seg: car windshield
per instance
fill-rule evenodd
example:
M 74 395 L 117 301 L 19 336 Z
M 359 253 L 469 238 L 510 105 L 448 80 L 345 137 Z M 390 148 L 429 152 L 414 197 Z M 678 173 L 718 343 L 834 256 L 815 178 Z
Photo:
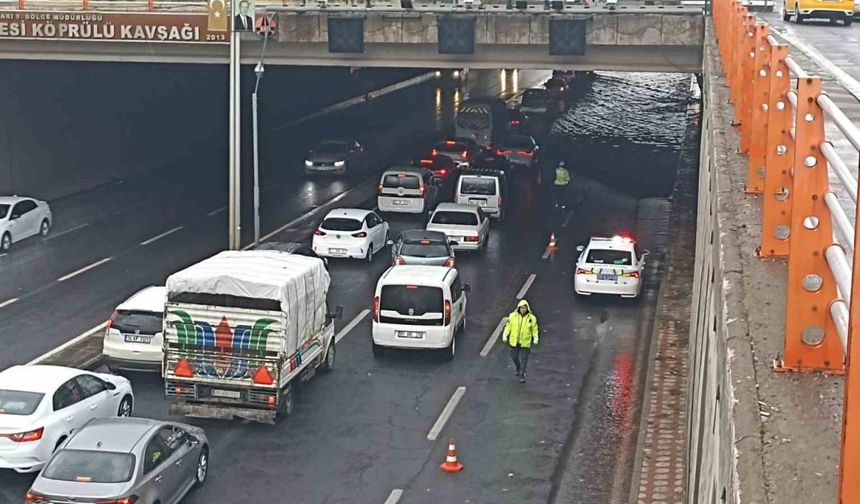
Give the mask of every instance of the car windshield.
M 632 264 L 632 255 L 631 251 L 600 249 L 591 249 L 588 254 L 586 261 L 587 263 L 596 264 L 602 264 L 627 266 Z
M 11 205 L 7 204 L 0 204 L 0 219 L 2 219 L 6 217 L 9 211 Z
M 472 212 L 446 211 L 438 211 L 433 214 L 432 223 L 436 224 L 459 225 L 470 225 L 474 226 L 478 224 L 478 219 L 476 214 Z
M 163 317 L 161 312 L 119 310 L 111 324 L 111 329 L 115 329 L 122 333 L 136 333 L 153 335 L 162 332 Z
M 346 144 L 342 142 L 321 142 L 314 151 L 315 154 L 328 155 L 337 155 L 344 154 L 346 150 Z
M 135 460 L 133 455 L 126 453 L 84 450 L 78 450 L 64 449 L 56 454 L 40 476 L 54 480 L 84 482 L 89 483 L 117 483 L 126 482 L 131 479 Z
M 417 175 L 397 174 L 386 174 L 382 184 L 384 188 L 420 189 L 420 179 Z
M 479 178 L 465 177 L 462 179 L 460 193 L 468 195 L 487 195 L 491 196 L 496 194 L 496 180 L 492 178 Z
M 552 79 L 548 81 L 547 81 L 545 85 L 546 89 L 554 88 L 558 88 L 563 87 L 563 81 L 559 79 Z
M 542 105 L 547 102 L 547 98 L 545 90 L 539 90 L 535 89 L 533 90 L 527 90 L 523 95 L 521 102 L 524 105 Z
M 349 218 L 327 218 L 322 222 L 321 228 L 333 231 L 356 231 L 360 230 L 362 226 L 362 222 L 358 220 Z
M 19 415 L 24 416 L 32 414 L 38 407 L 45 394 L 40 393 L 0 389 L 0 414 L 15 415 Z
M 393 311 L 403 315 L 421 316 L 428 313 L 441 313 L 443 309 L 443 293 L 441 288 L 411 285 L 388 285 L 382 287 L 380 303 L 380 310 Z
M 441 257 L 446 257 L 450 256 L 448 248 L 445 244 L 436 242 L 423 243 L 421 242 L 406 242 L 401 246 L 400 255 L 407 256 L 424 258 Z

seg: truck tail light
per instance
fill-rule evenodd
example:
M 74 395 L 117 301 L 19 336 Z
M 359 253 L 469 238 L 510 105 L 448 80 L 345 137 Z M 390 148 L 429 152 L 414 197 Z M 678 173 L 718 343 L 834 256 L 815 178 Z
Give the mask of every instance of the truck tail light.
M 253 377 L 253 382 L 257 384 L 266 385 L 272 385 L 274 381 L 272 374 L 268 367 L 264 365 L 260 365 L 256 371 Z
M 373 302 L 373 321 L 375 322 L 379 322 L 380 316 L 380 300 L 379 296 L 375 296 Z
M 451 321 L 451 317 L 452 309 L 451 303 L 449 300 L 445 300 L 444 305 L 444 324 L 442 324 L 446 326 L 449 325 Z
M 194 373 L 193 367 L 187 358 L 181 358 L 177 363 L 174 369 L 174 375 L 180 377 L 184 377 L 189 378 L 193 377 Z
M 44 431 L 44 427 L 40 427 L 40 428 L 25 432 L 10 434 L 2 435 L 1 437 L 5 437 L 14 442 L 19 443 L 37 441 L 41 439 L 43 435 Z

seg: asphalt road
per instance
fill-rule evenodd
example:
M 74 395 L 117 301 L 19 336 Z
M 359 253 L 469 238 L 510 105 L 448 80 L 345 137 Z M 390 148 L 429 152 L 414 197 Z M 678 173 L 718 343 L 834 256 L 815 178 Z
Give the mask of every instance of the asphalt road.
M 300 503 L 383 502 L 395 488 L 403 491 L 402 502 L 547 502 L 557 492 L 561 474 L 580 474 L 579 502 L 619 502 L 627 498 L 644 368 L 670 208 L 664 194 L 642 194 L 635 178 L 625 179 L 623 166 L 612 166 L 610 181 L 587 169 L 596 166 L 608 144 L 579 142 L 584 171 L 573 175 L 578 204 L 569 215 L 549 215 L 533 174 L 518 175 L 510 220 L 494 224 L 486 254 L 458 256 L 458 267 L 473 289 L 469 296 L 467 329 L 458 342 L 456 360 L 444 363 L 430 354 L 394 352 L 375 360 L 370 352 L 370 319 L 366 316 L 340 341 L 335 373 L 314 378 L 302 389 L 295 414 L 274 426 L 192 420 L 205 427 L 212 442 L 212 467 L 207 485 L 187 497 L 184 503 L 284 501 Z M 161 283 L 169 273 L 220 250 L 226 242 L 223 187 L 191 169 L 141 176 L 81 194 L 55 205 L 57 225 L 53 239 L 23 243 L 0 261 L 0 301 L 18 299 L 0 309 L 5 350 L 0 356 L 0 368 L 25 362 L 102 321 L 119 301 L 144 285 Z M 466 94 L 423 86 L 288 132 L 293 144 L 325 136 L 354 135 L 379 157 L 378 167 L 342 180 L 307 180 L 295 175 L 303 153 L 284 147 L 284 172 L 273 175 L 263 195 L 264 233 L 280 229 L 272 239 L 304 242 L 329 207 L 374 204 L 376 174 L 390 162 L 410 160 L 428 148 L 434 137 L 449 126 L 454 103 Z M 575 299 L 570 285 L 574 246 L 593 234 L 609 234 L 620 230 L 634 231 L 652 254 L 640 300 Z M 514 308 L 518 293 L 532 273 L 536 278 L 526 294 L 541 320 L 541 342 L 531 357 L 528 384 L 517 382 L 501 342 L 485 357 L 479 355 L 502 318 Z M 342 327 L 369 307 L 376 280 L 388 265 L 387 250 L 371 264 L 332 260 L 332 302 L 345 306 Z M 612 160 L 649 159 L 648 168 L 670 188 L 678 164 L 677 147 L 645 143 L 620 146 L 626 151 Z M 150 374 L 130 374 L 137 398 L 136 415 L 167 417 L 160 377 Z M 33 478 L 4 471 L 0 476 L 0 502 L 18 502 Z M 470 93 L 513 95 L 512 81 L 501 87 L 496 73 L 474 74 Z M 428 432 L 457 388 L 466 387 L 462 399 L 436 440 L 427 440 Z M 453 476 L 438 471 L 450 438 L 454 436 L 465 471 Z M 553 230 L 561 239 L 558 254 L 542 259 L 547 238 Z M 423 222 L 410 218 L 391 218 L 393 230 L 421 227 Z M 544 74 L 520 72 L 519 86 L 542 80 Z M 63 276 L 111 258 L 61 282 Z M 586 94 L 581 104 L 601 99 L 599 94 Z

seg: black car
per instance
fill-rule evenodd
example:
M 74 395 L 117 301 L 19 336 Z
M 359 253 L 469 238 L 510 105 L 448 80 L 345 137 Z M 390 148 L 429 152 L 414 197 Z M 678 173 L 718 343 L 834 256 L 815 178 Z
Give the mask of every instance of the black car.
M 508 171 L 511 166 L 505 155 L 497 155 L 494 151 L 486 151 L 477 156 L 468 171 L 495 170 L 503 171 Z
M 431 154 L 431 155 L 423 157 L 414 164 L 428 169 L 432 171 L 434 176 L 438 177 L 446 181 L 453 177 L 458 170 L 458 165 L 449 156 L 441 154 Z
M 320 259 L 322 259 L 327 269 L 328 265 L 327 259 L 319 256 L 314 251 L 311 246 L 305 244 L 293 242 L 265 242 L 257 246 L 255 250 L 271 250 Z

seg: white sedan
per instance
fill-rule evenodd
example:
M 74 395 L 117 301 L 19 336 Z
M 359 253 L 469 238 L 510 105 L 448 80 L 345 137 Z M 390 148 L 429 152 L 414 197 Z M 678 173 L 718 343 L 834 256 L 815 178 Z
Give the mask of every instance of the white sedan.
M 32 236 L 40 235 L 44 237 L 48 235 L 52 222 L 52 214 L 49 206 L 46 202 L 30 198 L 15 196 L 0 196 L 0 252 L 4 252 L 10 249 L 12 244 Z
M 371 262 L 374 254 L 384 249 L 388 240 L 389 224 L 385 222 L 373 211 L 353 208 L 345 208 L 331 211 L 326 217 L 314 233 L 312 247 L 315 253 L 321 257 L 346 258 L 360 258 Z
M 454 250 L 484 250 L 489 237 L 489 220 L 480 208 L 470 204 L 441 203 L 435 209 L 426 227 L 427 231 L 436 231 L 443 232 L 448 238 Z
M 134 399 L 131 384 L 125 377 L 96 373 L 66 367 L 39 365 L 18 365 L 0 372 L 0 468 L 14 469 L 19 472 L 32 472 L 40 470 L 48 461 L 54 452 L 68 437 L 94 418 L 131 416 Z
M 648 252 L 639 248 L 635 241 L 630 238 L 618 236 L 609 238 L 601 237 L 592 237 L 587 246 L 578 246 L 577 249 L 580 253 L 575 265 L 574 286 L 575 292 L 580 295 L 603 294 L 609 294 L 632 298 L 638 296 L 641 290 L 641 278 Z

